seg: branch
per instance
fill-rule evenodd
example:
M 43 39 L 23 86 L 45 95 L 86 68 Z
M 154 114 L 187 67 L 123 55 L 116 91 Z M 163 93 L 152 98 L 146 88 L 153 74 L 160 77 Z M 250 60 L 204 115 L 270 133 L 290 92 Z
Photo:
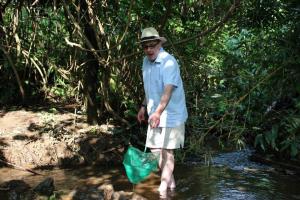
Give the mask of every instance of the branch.
M 235 10 L 236 10 L 240 3 L 240 0 L 236 0 L 232 6 L 230 8 L 224 17 L 224 18 L 212 27 L 206 30 L 207 31 L 200 32 L 200 33 L 188 38 L 182 40 L 174 43 L 171 45 L 177 45 L 188 42 L 197 38 L 200 38 L 216 30 L 221 26 L 225 24 L 225 22 L 229 20 L 229 19 L 232 15 Z M 124 56 L 123 57 L 113 61 L 111 62 L 115 63 L 120 62 L 120 61 L 138 54 L 142 53 L 142 51 L 138 51 Z M 170 44 L 166 45 L 164 46 L 170 46 Z
M 73 42 L 71 42 L 67 37 L 63 38 L 65 39 L 65 41 L 67 44 L 68 45 L 72 47 L 76 47 L 80 49 L 80 50 L 89 51 L 90 51 L 90 50 L 83 47 L 81 46 L 83 45 Z
M 79 35 L 90 49 L 90 50 L 101 65 L 105 65 L 105 63 L 106 63 L 104 59 L 101 59 L 101 58 L 98 54 L 96 49 L 93 46 L 89 40 L 85 35 L 83 31 L 78 22 L 77 23 L 74 17 L 71 13 L 68 7 L 65 2 L 64 0 L 63 2 L 63 6 L 65 11 L 70 18 L 75 27 L 78 31 Z
M 2 11 L 6 10 L 5 9 L 11 1 L 12 0 L 7 0 L 7 1 L 4 5 L 0 5 L 1 8 L 0 9 Z
M 37 4 L 39 0 L 35 0 L 32 4 L 31 7 L 32 7 L 36 4 Z
M 258 81 L 258 83 L 251 88 L 247 93 L 240 97 L 237 101 L 233 102 L 234 107 L 235 106 L 242 102 L 245 98 L 251 94 L 255 89 L 267 80 L 269 79 L 281 69 L 284 67 L 279 67 L 273 71 L 265 77 Z M 203 142 L 205 137 L 207 136 L 209 132 L 215 128 L 218 124 L 224 120 L 226 116 L 230 114 L 231 113 L 227 111 L 224 115 L 211 126 L 208 129 L 205 133 L 201 134 L 200 138 L 202 138 L 199 140 Z
M 0 25 L 4 24 L 3 23 L 3 16 L 2 16 L 6 8 L 11 1 L 12 0 L 7 0 L 7 1 L 4 5 L 0 4 Z
M 221 26 L 225 24 L 225 22 L 229 20 L 233 13 L 239 5 L 240 4 L 240 0 L 236 0 L 232 6 L 230 8 L 222 20 L 220 21 L 212 27 L 200 33 L 189 38 L 184 39 L 180 41 L 174 43 L 174 45 L 176 45 L 188 42 L 189 41 L 193 40 L 197 38 L 200 38 L 206 35 L 211 32 L 215 31 L 217 29 Z
M 0 158 L 0 162 L 4 163 L 11 166 L 22 170 L 25 171 L 32 173 L 36 175 L 44 175 L 42 174 L 41 174 L 30 169 L 24 168 L 20 166 L 18 166 L 9 162 L 5 161 L 1 159 Z
M 130 125 L 130 123 L 126 120 L 118 115 L 110 105 L 108 101 L 106 100 L 104 100 L 104 103 L 105 107 L 110 114 L 111 114 L 117 119 L 124 123 L 129 127 Z
M 131 12 L 134 1 L 132 0 L 130 2 L 130 6 L 127 14 L 128 18 L 129 19 L 127 23 L 123 34 L 117 42 L 111 47 L 110 48 L 107 42 L 109 41 L 107 39 L 106 41 L 107 49 L 96 49 L 92 48 L 88 51 L 96 52 L 94 53 L 101 52 L 106 52 L 114 49 L 118 47 L 125 37 L 128 32 L 129 27 L 131 20 Z M 86 0 L 86 1 L 88 8 L 88 12 L 90 16 L 96 22 L 92 22 L 90 23 L 93 28 L 95 32 L 96 33 L 97 33 L 95 26 L 96 24 L 101 33 L 101 35 L 105 35 L 104 29 L 99 19 L 93 12 L 93 10 L 90 2 Z M 76 28 L 80 31 L 81 31 L 79 35 L 86 41 L 86 40 L 83 35 L 82 31 L 79 25 L 75 20 L 75 19 L 71 13 L 70 12 L 65 3 L 63 3 L 64 7 L 67 12 L 68 16 L 72 19 L 71 20 L 74 24 L 75 28 Z M 96 37 L 98 44 L 100 39 L 97 34 L 96 35 Z M 76 45 L 74 46 L 78 47 L 83 50 L 89 50 L 80 47 Z M 88 44 L 87 45 L 90 49 L 90 45 Z M 97 24 L 94 23 L 97 22 Z
M 129 18 L 127 25 L 126 23 L 126 27 L 123 35 L 120 40 L 119 40 L 115 46 L 115 47 L 119 45 L 121 43 L 128 31 L 129 25 L 131 21 L 131 12 L 133 4 L 133 2 L 135 1 L 131 0 L 130 5 L 130 7 L 128 13 L 128 20 Z
M 94 10 L 92 7 L 92 2 L 89 0 L 85 0 L 87 7 L 88 18 L 89 24 L 95 34 L 96 43 L 97 45 L 98 43 L 96 52 L 108 52 L 113 49 L 117 47 L 121 42 L 127 33 L 130 22 L 130 20 L 128 22 L 126 26 L 125 32 L 123 34 L 120 40 L 112 47 L 110 47 L 110 41 L 109 35 L 106 35 L 104 28 L 102 24 L 97 15 L 94 14 Z M 132 19 L 131 18 L 130 15 L 131 7 L 132 9 L 133 0 L 131 0 L 130 8 L 128 12 L 128 19 Z M 102 48 L 102 41 L 104 41 L 106 46 L 106 48 Z M 109 63 L 110 57 L 108 54 L 106 61 L 106 63 Z M 103 66 L 107 66 L 109 64 L 107 64 Z M 100 34 L 97 33 L 100 31 Z M 100 36 L 102 37 L 104 38 L 100 38 Z
M 166 23 L 169 16 L 170 16 L 172 5 L 172 0 L 167 0 L 166 12 L 165 13 L 162 20 L 161 19 L 161 23 L 159 27 L 159 32 L 163 32 L 162 31 Z

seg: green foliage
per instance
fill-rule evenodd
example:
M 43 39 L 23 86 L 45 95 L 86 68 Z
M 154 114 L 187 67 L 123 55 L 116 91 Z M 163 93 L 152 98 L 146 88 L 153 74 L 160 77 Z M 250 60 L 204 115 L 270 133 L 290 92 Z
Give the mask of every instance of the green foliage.
M 195 44 L 185 55 L 191 54 L 186 60 L 191 67 L 187 70 L 194 75 L 194 79 L 189 81 L 187 88 L 190 105 L 190 116 L 188 124 L 194 135 L 201 135 L 193 139 L 202 141 L 200 145 L 206 144 L 204 138 L 218 138 L 221 147 L 229 141 L 239 148 L 253 142 L 256 147 L 268 152 L 283 155 L 287 157 L 298 155 L 299 140 L 287 131 L 290 123 L 283 125 L 282 118 L 289 118 L 292 108 L 280 107 L 280 104 L 284 104 L 292 98 L 298 95 L 296 87 L 299 83 L 299 55 L 294 54 L 299 51 L 299 40 L 295 40 L 299 35 L 299 23 L 289 18 L 276 18 L 276 23 L 271 19 L 267 22 L 263 20 L 259 22 L 264 28 L 257 28 L 256 24 L 244 26 L 239 26 L 244 18 L 239 16 L 236 24 L 232 23 L 223 29 L 218 38 L 212 37 L 205 38 L 204 44 L 210 48 L 202 49 L 197 48 Z M 272 108 L 273 102 L 278 102 L 279 115 L 270 115 L 268 109 Z M 283 5 L 280 8 L 276 7 L 272 12 L 277 9 L 282 13 L 286 13 L 287 9 L 291 9 L 280 3 L 275 6 Z M 293 14 L 299 18 L 297 11 Z M 291 107 L 295 107 L 296 103 L 292 103 Z M 193 144 L 190 148 L 197 148 Z M 199 88 L 198 92 L 193 88 Z M 249 10 L 254 8 L 249 6 Z
M 292 115 L 290 114 L 279 122 L 279 124 L 273 125 L 271 130 L 264 133 L 263 133 L 256 135 L 255 142 L 255 147 L 260 147 L 263 151 L 267 152 L 274 151 L 289 158 L 289 157 L 294 158 L 299 154 L 300 148 L 300 144 L 299 146 L 300 140 L 300 116 L 298 115 Z

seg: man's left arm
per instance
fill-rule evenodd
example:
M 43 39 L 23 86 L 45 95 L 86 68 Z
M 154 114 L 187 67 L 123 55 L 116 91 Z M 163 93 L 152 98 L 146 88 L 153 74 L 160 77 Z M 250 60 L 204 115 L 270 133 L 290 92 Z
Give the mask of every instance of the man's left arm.
M 160 102 L 155 112 L 149 117 L 149 121 L 152 128 L 157 128 L 160 122 L 160 117 L 163 111 L 164 111 L 168 104 L 170 100 L 174 87 L 172 84 L 168 84 L 164 86 L 164 91 L 161 97 Z

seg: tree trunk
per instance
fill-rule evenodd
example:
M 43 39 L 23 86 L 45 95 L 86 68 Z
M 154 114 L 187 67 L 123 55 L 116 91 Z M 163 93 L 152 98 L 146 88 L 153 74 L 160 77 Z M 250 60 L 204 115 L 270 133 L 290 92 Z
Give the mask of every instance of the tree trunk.
M 87 58 L 88 62 L 86 63 L 84 79 L 84 88 L 85 98 L 87 109 L 86 107 L 87 113 L 87 122 L 92 125 L 94 125 L 98 123 L 98 106 L 99 104 L 96 97 L 97 97 L 97 92 L 99 85 L 98 75 L 99 71 L 99 65 L 97 60 L 93 54 L 92 52 L 88 51 L 87 54 Z M 81 3 L 81 15 L 85 15 L 83 16 L 84 34 L 85 34 L 87 38 L 96 50 L 99 49 L 97 43 L 97 42 L 93 28 L 87 23 L 91 20 L 89 15 L 88 15 L 86 2 L 84 1 L 80 1 Z

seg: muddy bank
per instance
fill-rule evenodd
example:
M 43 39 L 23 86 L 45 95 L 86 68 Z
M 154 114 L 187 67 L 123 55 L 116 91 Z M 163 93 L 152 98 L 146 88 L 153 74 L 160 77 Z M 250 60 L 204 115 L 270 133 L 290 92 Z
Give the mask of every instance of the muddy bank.
M 14 111 L 0 111 L 0 153 L 1 165 L 12 165 L 30 169 L 42 168 L 51 166 L 70 167 L 78 165 L 93 164 L 121 163 L 125 144 L 126 142 L 121 138 L 117 137 L 113 134 L 115 127 L 110 125 L 90 126 L 86 123 L 83 115 L 76 114 L 68 112 L 59 112 L 54 109 L 51 112 L 28 110 L 23 109 Z

